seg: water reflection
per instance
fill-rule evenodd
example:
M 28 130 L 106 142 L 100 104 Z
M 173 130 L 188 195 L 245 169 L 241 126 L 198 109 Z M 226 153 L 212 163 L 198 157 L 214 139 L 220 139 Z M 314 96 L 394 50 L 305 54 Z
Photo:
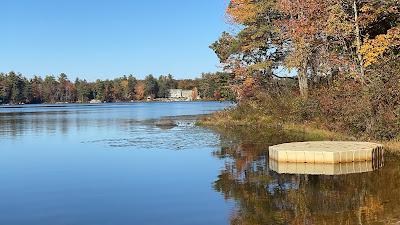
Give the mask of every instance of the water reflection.
M 281 174 L 276 172 L 268 157 L 268 146 L 285 142 L 310 140 L 305 134 L 288 133 L 278 129 L 265 132 L 251 132 L 239 129 L 229 132 L 211 132 L 193 125 L 193 120 L 182 115 L 203 114 L 204 108 L 216 110 L 225 106 L 212 103 L 178 103 L 162 107 L 156 103 L 124 105 L 116 107 L 106 106 L 100 110 L 94 107 L 75 109 L 60 108 L 55 111 L 40 112 L 35 109 L 25 109 L 36 112 L 0 113 L 0 140 L 1 144 L 0 177 L 3 182 L 0 188 L 0 224 L 54 224 L 55 216 L 61 224 L 163 224 L 167 221 L 171 224 L 249 224 L 394 224 L 400 222 L 400 156 L 386 154 L 384 167 L 374 171 L 365 172 L 383 165 L 379 164 L 353 165 L 354 171 L 366 171 L 359 174 L 330 175 L 296 174 Z M 178 116 L 167 119 L 176 121 L 178 125 L 167 129 L 156 127 L 156 121 L 165 116 Z M 227 219 L 227 202 L 234 203 L 233 214 Z M 217 192 L 221 193 L 227 201 L 223 201 Z M 347 166 L 340 171 L 351 171 Z M 163 151 L 167 149 L 187 151 Z M 213 156 L 208 155 L 214 149 Z
M 143 103 L 121 104 L 105 104 L 93 105 L 73 104 L 45 105 L 4 106 L 0 106 L 0 139 L 7 139 L 11 137 L 38 136 L 47 135 L 74 135 L 80 131 L 84 131 L 88 129 L 98 128 L 120 130 L 131 130 L 132 127 L 141 126 L 146 126 L 153 127 L 155 121 L 164 117 L 171 117 L 180 121 L 182 116 L 190 115 L 191 118 L 184 117 L 183 119 L 193 121 L 195 115 L 203 114 L 222 109 L 230 105 L 229 103 L 206 102 L 176 102 L 172 104 L 164 103 L 159 103 Z M 167 127 L 159 127 L 164 129 Z
M 233 203 L 225 201 L 220 194 L 214 191 L 210 186 L 223 163 L 210 156 L 210 152 L 219 146 L 219 136 L 211 131 L 194 126 L 194 116 L 225 108 L 228 104 L 211 102 L 174 102 L 164 103 L 106 104 L 87 107 L 83 105 L 45 108 L 38 107 L 0 108 L 0 178 L 2 182 L 0 186 L 0 224 L 14 225 L 37 224 L 45 225 L 62 224 L 84 225 L 89 224 L 103 225 L 110 224 L 167 224 L 199 224 L 225 224 Z M 177 125 L 172 127 L 160 126 L 163 117 Z
M 280 139 L 272 134 L 265 136 L 263 141 L 268 144 L 264 144 L 258 139 L 252 139 L 250 134 L 243 133 L 233 135 L 233 142 L 230 134 L 226 136 L 222 135 L 224 146 L 213 154 L 217 157 L 225 161 L 225 167 L 222 171 L 213 185 L 214 189 L 222 193 L 226 199 L 232 199 L 236 201 L 237 207 L 230 219 L 230 224 L 397 224 L 400 220 L 400 156 L 386 154 L 385 166 L 380 168 L 383 164 L 377 164 L 369 162 L 327 167 L 320 167 L 315 165 L 283 164 L 278 165 L 268 160 L 268 146 L 287 142 L 288 137 L 299 142 L 299 136 L 284 136 Z M 318 173 L 331 175 L 313 175 Z
M 306 163 L 284 162 L 279 162 L 275 160 L 269 159 L 269 168 L 274 171 L 281 174 L 299 174 L 322 175 L 338 175 L 358 173 L 370 172 L 378 169 L 383 167 L 383 160 L 380 164 L 370 161 L 361 162 L 341 163 L 334 164 L 312 163 Z

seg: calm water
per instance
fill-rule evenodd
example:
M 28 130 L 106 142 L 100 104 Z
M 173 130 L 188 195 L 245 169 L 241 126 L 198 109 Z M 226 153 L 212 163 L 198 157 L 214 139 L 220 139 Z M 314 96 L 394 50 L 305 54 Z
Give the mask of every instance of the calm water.
M 272 131 L 266 136 L 259 136 L 255 133 L 237 130 L 230 132 L 213 131 L 194 126 L 195 115 L 204 114 L 227 107 L 229 103 L 203 102 L 178 102 L 174 103 L 144 103 L 89 105 L 25 106 L 21 108 L 0 107 L 0 224 L 15 225 L 33 224 L 58 225 L 179 224 L 327 224 L 395 224 L 400 221 L 400 157 L 388 154 L 385 158 L 385 166 L 372 172 L 331 176 L 279 174 L 270 169 L 267 151 L 269 145 L 290 141 L 307 140 L 304 135 Z M 174 120 L 179 125 L 175 127 L 156 126 L 157 120 Z

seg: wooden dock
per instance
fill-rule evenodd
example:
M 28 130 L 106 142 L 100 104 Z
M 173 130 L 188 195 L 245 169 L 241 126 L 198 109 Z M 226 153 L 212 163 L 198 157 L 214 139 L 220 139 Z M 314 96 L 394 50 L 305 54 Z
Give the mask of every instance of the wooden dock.
M 383 146 L 379 144 L 367 142 L 332 141 L 331 141 L 317 141 L 313 142 L 302 142 L 288 143 L 272 146 L 269 149 L 269 158 L 279 162 L 311 163 L 323 163 L 328 164 L 343 163 L 372 161 L 373 162 L 383 158 Z

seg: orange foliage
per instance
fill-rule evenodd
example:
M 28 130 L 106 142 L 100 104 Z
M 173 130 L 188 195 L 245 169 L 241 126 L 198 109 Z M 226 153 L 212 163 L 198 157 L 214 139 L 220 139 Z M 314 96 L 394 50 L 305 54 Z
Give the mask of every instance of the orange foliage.
M 326 27 L 329 15 L 329 2 L 325 0 L 277 0 L 277 7 L 282 14 L 285 15 L 284 19 L 276 21 L 276 24 L 281 30 L 282 39 L 289 40 L 293 48 L 286 60 L 286 66 L 290 68 L 299 68 L 304 66 L 304 61 L 307 61 L 311 56 L 312 52 L 319 52 L 323 50 L 321 43 L 323 43 L 325 35 L 324 31 Z
M 197 100 L 198 98 L 198 91 L 197 87 L 194 87 L 192 90 L 192 100 Z
M 241 24 L 250 22 L 254 22 L 254 20 L 258 13 L 257 7 L 253 0 L 231 0 L 229 6 L 227 10 L 228 15 L 230 15 L 234 22 Z
M 315 35 L 322 31 L 322 27 L 324 27 L 326 23 L 327 19 L 327 10 L 330 2 L 323 0 L 278 0 L 277 5 L 278 9 L 283 13 L 289 16 L 290 19 L 282 20 L 280 24 L 278 24 L 282 26 L 282 31 L 286 32 L 286 37 L 291 38 L 297 41 L 313 40 Z
M 145 84 L 142 82 L 138 82 L 135 87 L 135 90 L 136 96 L 135 96 L 137 100 L 143 100 L 145 96 Z
M 250 97 L 254 96 L 254 92 L 256 92 L 258 87 L 256 79 L 250 76 L 246 76 L 248 77 L 244 77 L 243 82 L 239 85 L 235 86 L 234 89 L 237 95 L 239 100 L 242 99 L 250 98 Z

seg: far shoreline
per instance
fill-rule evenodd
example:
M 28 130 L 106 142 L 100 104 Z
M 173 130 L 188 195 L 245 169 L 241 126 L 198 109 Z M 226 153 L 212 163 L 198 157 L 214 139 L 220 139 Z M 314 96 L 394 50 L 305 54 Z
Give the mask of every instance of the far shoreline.
M 205 100 L 183 100 L 185 99 L 177 100 L 153 99 L 155 100 L 146 100 L 130 101 L 110 102 L 98 102 L 94 103 L 88 102 L 61 102 L 49 103 L 45 102 L 41 103 L 28 103 L 8 104 L 0 104 L 0 107 L 8 106 L 10 107 L 21 106 L 30 106 L 39 105 L 37 106 L 44 105 L 61 105 L 74 104 L 91 105 L 112 104 L 119 104 L 140 103 L 152 103 L 159 102 L 164 103 L 185 102 L 231 102 L 233 101 L 222 99 L 224 100 L 203 99 Z

